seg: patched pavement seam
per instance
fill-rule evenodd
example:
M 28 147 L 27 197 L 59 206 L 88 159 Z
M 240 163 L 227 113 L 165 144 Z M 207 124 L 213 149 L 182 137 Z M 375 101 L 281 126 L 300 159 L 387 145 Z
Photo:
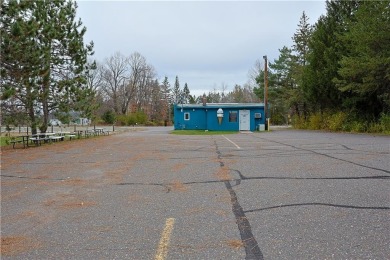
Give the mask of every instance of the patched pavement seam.
M 231 198 L 232 210 L 235 217 L 238 228 L 240 233 L 241 239 L 244 245 L 246 255 L 245 259 L 251 259 L 262 260 L 264 259 L 263 255 L 255 238 L 252 232 L 251 226 L 247 218 L 243 209 L 239 203 L 237 196 L 230 183 L 231 182 L 227 180 L 223 180 L 225 186 L 229 193 Z M 225 166 L 224 162 L 221 158 L 221 153 L 215 140 L 214 143 L 219 162 L 221 168 Z

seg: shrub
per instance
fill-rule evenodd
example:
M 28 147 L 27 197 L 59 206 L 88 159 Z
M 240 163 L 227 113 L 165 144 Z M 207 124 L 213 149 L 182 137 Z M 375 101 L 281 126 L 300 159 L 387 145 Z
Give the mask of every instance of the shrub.
M 133 125 L 137 124 L 137 120 L 135 115 L 133 114 L 129 114 L 131 115 L 127 115 L 126 121 L 126 125 L 130 126 Z
M 310 116 L 309 119 L 308 125 L 309 129 L 315 130 L 319 130 L 323 128 L 322 119 L 322 117 L 320 113 L 317 113 Z
M 382 125 L 379 123 L 378 123 L 373 122 L 369 124 L 367 132 L 368 131 L 370 133 L 378 133 L 382 132 Z
M 116 119 L 117 119 L 117 125 L 124 126 L 128 125 L 127 124 L 127 117 L 124 115 L 118 115 Z
M 292 124 L 294 128 L 301 129 L 307 129 L 318 130 L 320 129 L 334 131 L 340 131 L 361 133 L 364 132 L 377 133 L 381 133 L 390 134 L 390 114 L 382 113 L 378 121 L 370 120 L 366 117 L 362 117 L 362 116 L 355 113 L 338 112 L 334 112 L 328 111 L 329 112 L 311 114 L 305 122 L 304 117 L 293 116 L 292 120 Z
M 282 114 L 278 113 L 273 114 L 275 115 L 271 115 L 271 118 L 270 118 L 272 125 L 284 125 L 286 123 L 286 119 L 285 118 Z
M 291 122 L 294 128 L 301 129 L 305 129 L 307 128 L 307 124 L 304 119 L 303 117 L 299 117 L 298 115 L 294 115 Z
M 11 144 L 11 140 L 14 138 L 7 136 L 7 133 L 6 136 L 0 136 L 0 146 L 8 145 Z
M 349 131 L 354 132 L 365 132 L 367 128 L 365 122 L 358 121 L 354 121 L 352 122 L 351 123 L 351 130 Z
M 327 120 L 327 126 L 329 130 L 334 131 L 338 131 L 343 130 L 343 127 L 347 120 L 347 114 L 343 112 L 338 112 L 330 115 L 329 116 Z
M 111 110 L 107 110 L 103 113 L 102 117 L 103 121 L 108 124 L 114 124 L 115 120 L 116 120 L 116 116 L 114 112 Z
M 352 123 L 350 122 L 345 122 L 342 126 L 341 130 L 345 132 L 351 132 L 352 130 Z
M 145 124 L 147 121 L 148 117 L 144 112 L 140 111 L 141 112 L 137 112 L 135 113 L 136 123 L 141 124 Z
M 390 114 L 388 114 L 382 113 L 380 118 L 379 121 L 380 124 L 383 132 L 386 133 L 390 133 Z
M 132 126 L 138 124 L 143 125 L 147 123 L 147 115 L 143 112 L 135 112 L 137 113 L 133 113 L 126 115 L 121 115 L 117 116 L 117 123 L 122 126 Z

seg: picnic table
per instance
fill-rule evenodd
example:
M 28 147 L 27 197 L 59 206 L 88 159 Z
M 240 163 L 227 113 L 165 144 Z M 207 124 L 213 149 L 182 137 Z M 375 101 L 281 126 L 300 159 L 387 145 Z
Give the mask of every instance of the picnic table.
M 95 128 L 94 130 L 96 135 L 109 135 L 109 131 L 105 130 L 103 129 L 105 128 Z
M 42 144 L 42 142 L 46 143 L 51 142 L 64 141 L 68 136 L 70 141 L 71 139 L 76 137 L 80 138 L 84 134 L 85 138 L 94 135 L 109 135 L 109 131 L 105 131 L 104 128 L 94 128 L 96 129 L 84 130 L 77 130 L 73 132 L 69 132 L 65 131 L 57 132 L 40 133 L 29 135 L 21 135 L 15 137 L 10 141 L 13 145 L 14 150 L 17 143 L 22 143 L 24 148 L 29 147 L 29 145 L 34 143 L 37 147 Z
M 11 140 L 12 145 L 13 143 L 13 147 L 15 150 L 15 144 L 18 143 L 23 143 L 23 147 L 26 148 L 26 145 L 28 148 L 29 137 L 31 136 L 27 135 L 22 135 L 15 137 L 15 139 Z
M 16 136 L 15 139 L 11 140 L 11 142 L 13 145 L 14 150 L 15 148 L 16 143 L 22 143 L 24 148 L 29 147 L 29 143 L 35 143 L 36 146 L 41 145 L 42 141 L 44 142 L 55 141 L 65 138 L 61 136 L 57 136 L 56 133 L 36 133 L 38 134 Z
M 82 136 L 84 132 L 84 136 L 87 130 L 75 130 L 74 132 L 77 134 L 78 138 L 82 137 Z
M 102 128 L 94 128 L 95 133 L 98 135 L 102 134 L 104 131 L 104 129 Z
M 65 137 L 69 137 L 70 140 L 77 135 L 70 133 L 72 132 L 57 132 L 55 133 L 40 133 L 32 135 L 29 139 L 37 145 L 41 145 L 42 140 L 43 141 L 46 142 L 53 141 L 51 142 L 64 141 L 65 139 Z
M 95 136 L 104 135 L 108 135 L 109 133 L 109 132 L 104 130 L 104 128 L 93 128 L 95 129 L 85 130 L 85 137 L 88 137 L 93 135 Z
M 32 134 L 30 138 L 29 139 L 30 141 L 35 143 L 37 146 L 40 145 L 41 145 L 42 141 L 46 143 L 53 139 L 50 137 L 53 136 L 57 133 L 38 133 L 36 134 Z
M 68 132 L 57 132 L 56 134 L 59 136 L 64 137 L 62 138 L 69 137 L 69 140 L 72 140 L 72 138 L 76 137 L 76 133 Z

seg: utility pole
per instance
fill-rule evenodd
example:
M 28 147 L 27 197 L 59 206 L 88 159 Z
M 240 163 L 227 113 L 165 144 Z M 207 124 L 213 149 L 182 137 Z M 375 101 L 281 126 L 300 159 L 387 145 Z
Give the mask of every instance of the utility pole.
M 266 55 L 264 56 L 263 57 L 265 62 L 264 73 L 264 106 L 265 124 L 265 130 L 268 130 L 268 94 L 268 71 L 267 64 L 268 66 L 267 57 Z

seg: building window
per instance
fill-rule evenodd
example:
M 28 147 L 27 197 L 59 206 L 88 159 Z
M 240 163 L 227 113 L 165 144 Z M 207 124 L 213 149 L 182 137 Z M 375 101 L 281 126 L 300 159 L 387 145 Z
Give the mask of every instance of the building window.
M 190 113 L 186 112 L 185 114 L 184 112 L 184 120 L 190 120 Z
M 229 111 L 229 122 L 237 122 L 237 111 Z

